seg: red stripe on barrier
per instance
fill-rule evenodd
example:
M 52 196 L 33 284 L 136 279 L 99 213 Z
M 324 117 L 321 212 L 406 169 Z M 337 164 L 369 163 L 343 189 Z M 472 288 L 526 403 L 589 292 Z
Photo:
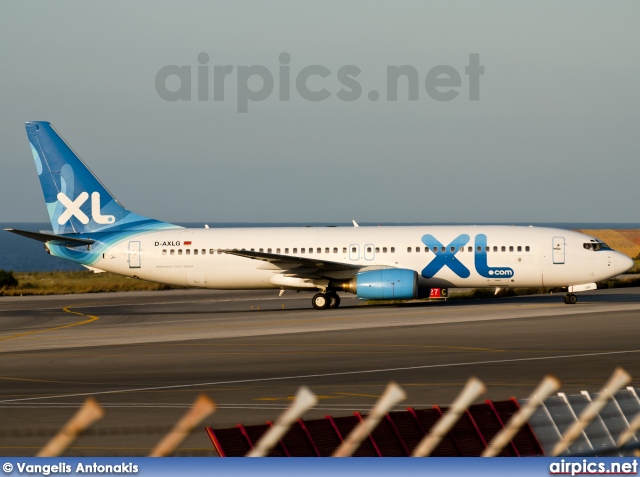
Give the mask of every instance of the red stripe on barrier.
M 536 434 L 535 433 L 529 423 L 527 421 L 526 425 L 534 439 L 537 446 L 542 456 L 545 456 L 544 450 L 539 441 Z M 520 409 L 520 405 L 515 397 L 511 397 L 510 400 L 514 403 L 518 410 Z
M 321 457 L 321 455 L 312 437 L 304 423 L 305 422 L 301 419 L 297 419 L 299 420 L 297 421 L 300 425 L 301 429 L 302 429 L 311 445 L 312 446 L 317 457 Z
M 252 448 L 253 450 L 253 444 L 247 433 L 243 425 L 241 424 L 237 424 L 236 427 L 238 428 L 248 444 L 251 450 Z
M 372 445 L 378 457 L 382 457 L 381 453 L 372 435 L 373 434 L 369 434 L 368 439 Z M 359 412 L 355 412 L 353 413 L 358 419 L 360 423 L 364 420 Z
M 501 427 L 504 428 L 505 424 L 500 417 L 500 416 L 492 401 L 487 399 L 484 403 L 488 404 L 494 415 L 498 421 Z M 518 450 L 513 441 L 514 440 L 510 440 L 510 445 L 512 449 L 517 457 L 521 457 L 519 450 Z
M 334 430 L 340 441 L 342 443 L 344 440 L 337 426 L 334 421 L 332 416 L 328 415 L 324 417 L 330 422 L 331 425 Z
M 391 428 L 402 448 L 405 453 L 406 456 L 410 456 L 410 452 L 405 442 L 392 419 L 388 413 L 387 413 L 385 417 L 385 418 L 391 427 Z
M 218 439 L 214 432 L 214 430 L 210 427 L 205 427 L 205 429 L 213 445 L 217 452 L 220 457 L 226 457 L 226 456 Z

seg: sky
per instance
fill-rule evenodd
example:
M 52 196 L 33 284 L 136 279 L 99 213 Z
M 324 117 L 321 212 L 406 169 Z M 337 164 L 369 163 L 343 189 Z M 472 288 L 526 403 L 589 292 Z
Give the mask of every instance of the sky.
M 486 1 L 278 1 L 90 2 L 0 1 L 0 165 L 0 222 L 44 222 L 48 220 L 24 128 L 25 120 L 48 120 L 124 206 L 140 214 L 172 222 L 292 222 L 449 223 L 578 222 L 639 223 L 640 127 L 640 3 L 633 1 Z M 400 65 L 413 73 L 398 80 L 396 101 L 388 93 L 389 77 Z M 483 71 L 469 66 L 474 57 Z

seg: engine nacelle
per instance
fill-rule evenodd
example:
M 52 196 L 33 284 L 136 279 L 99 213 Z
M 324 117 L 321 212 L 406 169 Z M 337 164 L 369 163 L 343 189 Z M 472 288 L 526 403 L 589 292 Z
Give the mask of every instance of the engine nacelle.
M 413 299 L 417 297 L 418 291 L 418 276 L 415 271 L 406 269 L 399 269 L 389 268 L 362 272 L 357 274 L 352 280 L 342 286 L 344 290 L 356 294 L 359 299 L 370 300 L 384 300 Z

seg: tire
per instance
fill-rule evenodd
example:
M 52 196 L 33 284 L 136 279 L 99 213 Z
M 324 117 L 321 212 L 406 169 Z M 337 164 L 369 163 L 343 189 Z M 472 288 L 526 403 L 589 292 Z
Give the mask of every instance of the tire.
M 329 308 L 338 308 L 340 305 L 341 300 L 338 294 L 334 292 L 329 292 L 328 291 L 327 296 L 329 300 Z
M 574 294 L 570 294 L 568 297 L 568 303 L 573 305 L 577 303 L 577 298 Z
M 312 299 L 312 304 L 314 308 L 320 310 L 328 308 L 330 304 L 330 299 L 326 296 L 328 295 L 321 293 L 317 293 L 319 294 L 314 295 Z
M 565 304 L 569 304 L 569 298 L 568 300 L 569 296 L 568 295 L 564 295 L 563 299 Z

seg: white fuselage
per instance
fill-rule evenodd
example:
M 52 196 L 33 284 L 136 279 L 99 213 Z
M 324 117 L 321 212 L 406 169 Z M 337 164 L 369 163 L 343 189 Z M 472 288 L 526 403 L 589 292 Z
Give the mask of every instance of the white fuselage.
M 157 231 L 141 231 L 111 245 L 91 267 L 160 283 L 207 288 L 226 289 L 314 288 L 314 282 L 298 283 L 294 280 L 287 285 L 282 268 L 267 262 L 226 254 L 224 250 L 245 250 L 312 259 L 360 266 L 362 271 L 386 267 L 415 270 L 418 274 L 420 287 L 561 287 L 601 281 L 612 277 L 628 269 L 630 259 L 610 249 L 596 251 L 585 248 L 585 244 L 596 242 L 595 238 L 573 231 L 549 228 L 512 226 L 382 226 L 372 227 L 239 228 L 203 229 L 180 228 Z M 348 279 L 357 271 L 341 271 L 328 274 L 329 278 Z

